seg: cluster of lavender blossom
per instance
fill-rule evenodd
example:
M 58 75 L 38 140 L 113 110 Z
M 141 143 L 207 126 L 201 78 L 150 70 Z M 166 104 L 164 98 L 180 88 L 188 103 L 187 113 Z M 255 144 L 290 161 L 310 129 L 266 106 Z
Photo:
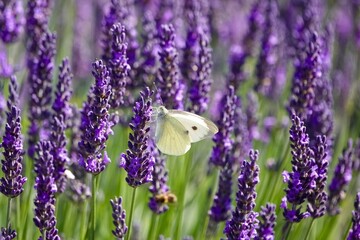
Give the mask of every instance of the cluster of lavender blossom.
M 77 42 L 91 34 L 81 19 L 86 11 L 78 12 L 75 28 L 72 59 L 64 58 L 60 65 L 55 89 L 54 82 L 57 35 L 49 29 L 49 22 L 56 3 L 48 0 L 28 0 L 26 7 L 18 0 L 9 0 L 0 2 L 0 90 L 9 77 L 7 103 L 1 90 L 0 95 L 0 127 L 5 129 L 0 146 L 4 149 L 1 164 L 4 175 L 0 180 L 0 190 L 8 199 L 8 216 L 12 210 L 10 200 L 22 194 L 27 179 L 24 175 L 23 158 L 25 154 L 23 143 L 21 117 L 27 111 L 29 125 L 27 129 L 27 155 L 32 161 L 35 174 L 34 224 L 40 231 L 40 239 L 60 239 L 55 210 L 58 195 L 69 190 L 72 200 L 81 201 L 91 197 L 86 175 L 95 177 L 104 171 L 111 161 L 107 152 L 106 143 L 118 124 L 131 128 L 127 150 L 119 156 L 119 167 L 127 172 L 126 182 L 134 189 L 150 182 L 148 207 L 156 214 L 163 214 L 170 208 L 168 196 L 175 196 L 170 190 L 166 157 L 158 151 L 151 136 L 152 103 L 161 101 L 166 108 L 184 110 L 203 115 L 208 109 L 212 118 L 216 119 L 220 131 L 213 138 L 214 145 L 209 160 L 210 171 L 219 171 L 218 184 L 208 214 L 210 219 L 207 234 L 214 234 L 220 222 L 226 222 L 223 232 L 229 239 L 275 239 L 276 205 L 268 202 L 259 213 L 255 211 L 257 195 L 256 187 L 260 182 L 260 167 L 259 151 L 253 149 L 253 142 L 268 142 L 275 124 L 261 126 L 259 98 L 277 104 L 285 92 L 288 61 L 292 63 L 294 71 L 291 83 L 291 95 L 286 107 L 292 124 L 289 133 L 292 171 L 283 171 L 283 178 L 287 186 L 280 206 L 285 219 L 284 234 L 289 234 L 292 224 L 309 217 L 316 218 L 340 213 L 340 203 L 344 199 L 354 172 L 360 169 L 360 143 L 354 145 L 351 139 L 336 163 L 333 175 L 329 175 L 329 163 L 333 159 L 335 134 L 333 130 L 336 100 L 346 102 L 343 98 L 350 80 L 342 84 L 336 82 L 341 74 L 347 74 L 344 60 L 332 65 L 333 39 L 360 49 L 359 1 L 352 0 L 350 6 L 339 5 L 337 12 L 340 16 L 351 7 L 355 10 L 347 17 L 353 31 L 338 29 L 324 22 L 340 23 L 339 17 L 327 21 L 324 3 L 315 0 L 303 1 L 289 0 L 282 4 L 275 0 L 258 0 L 246 2 L 247 27 L 240 36 L 230 29 L 223 30 L 235 13 L 223 16 L 220 1 L 184 0 L 180 4 L 172 0 L 160 1 L 109 0 L 101 10 L 103 17 L 100 25 L 101 38 L 91 43 L 101 49 L 93 53 L 85 52 L 92 47 Z M 116 197 L 111 202 L 114 226 L 113 235 L 120 240 L 129 234 L 121 197 Z M 223 82 L 214 86 L 214 94 L 210 95 L 213 79 L 220 78 L 211 72 L 220 60 L 215 58 L 217 44 L 229 51 L 228 71 Z M 90 71 L 95 79 L 81 108 L 69 102 L 79 84 L 72 81 L 87 76 Z M 12 66 L 4 49 L 11 44 L 23 44 L 20 40 L 24 35 L 25 63 Z M 347 239 L 358 239 L 360 230 L 359 196 L 358 192 L 352 219 L 353 225 Z M 0 237 L 13 240 L 17 234 L 8 218 L 5 227 L 1 229 Z M 22 82 L 20 96 L 15 75 L 21 70 L 21 64 L 25 65 L 27 76 Z M 237 177 L 236 205 L 232 206 L 233 175 Z M 264 171 L 278 171 L 288 159 L 279 159 L 275 167 Z M 254 80 L 247 71 L 247 64 L 255 61 Z M 241 4 L 230 1 L 225 7 L 235 9 Z M 244 95 L 241 90 L 250 84 L 254 88 Z M 273 119 L 273 108 L 265 111 L 269 120 Z M 85 1 L 82 7 L 92 8 Z M 6 108 L 6 123 L 3 113 Z M 133 117 L 128 116 L 132 108 Z M 333 176 L 328 184 L 328 176 Z

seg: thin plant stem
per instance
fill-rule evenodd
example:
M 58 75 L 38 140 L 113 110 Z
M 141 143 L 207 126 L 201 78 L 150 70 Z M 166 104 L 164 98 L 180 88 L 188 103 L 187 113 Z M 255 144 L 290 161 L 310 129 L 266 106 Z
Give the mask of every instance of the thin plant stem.
M 97 183 L 98 175 L 93 175 L 92 178 L 92 193 L 91 210 L 91 235 L 90 233 L 91 238 L 89 239 L 93 240 L 95 239 L 96 221 L 96 201 Z
M 153 220 L 151 221 L 151 225 L 149 230 L 148 239 L 152 240 L 153 239 L 157 239 L 156 237 L 159 221 L 159 215 L 157 214 L 153 213 L 154 217 L 152 218 Z
M 134 206 L 136 194 L 136 189 L 138 188 L 133 188 L 132 198 L 131 202 L 131 206 L 130 210 L 128 226 L 128 234 L 127 232 L 126 240 L 129 240 L 130 238 L 132 226 L 132 221 Z
M 289 234 L 291 230 L 292 226 L 293 223 L 291 222 L 286 222 L 285 226 L 283 227 L 283 231 L 282 231 L 284 234 L 282 238 L 280 239 L 284 240 L 288 239 Z
M 7 210 L 6 223 L 7 228 L 11 227 L 10 226 L 10 218 L 11 204 L 11 199 L 9 196 L 8 201 L 8 206 Z
M 305 240 L 307 240 L 310 235 L 311 230 L 315 219 L 313 217 L 310 224 L 310 225 L 305 237 Z
M 19 227 L 20 225 L 20 220 L 21 216 L 20 207 L 21 206 L 20 197 L 17 197 L 16 200 L 16 223 L 17 225 L 15 226 Z M 18 239 L 22 239 L 21 231 L 20 230 L 17 234 Z

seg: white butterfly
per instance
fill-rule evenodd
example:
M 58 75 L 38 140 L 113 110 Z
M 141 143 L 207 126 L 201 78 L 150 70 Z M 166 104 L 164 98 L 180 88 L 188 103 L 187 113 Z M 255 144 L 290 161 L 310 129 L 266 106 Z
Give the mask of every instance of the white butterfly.
M 184 154 L 191 148 L 191 143 L 199 141 L 212 136 L 218 132 L 218 128 L 213 122 L 193 113 L 177 110 L 168 110 L 163 106 L 156 108 L 157 112 L 155 140 L 157 148 L 164 154 L 179 156 Z

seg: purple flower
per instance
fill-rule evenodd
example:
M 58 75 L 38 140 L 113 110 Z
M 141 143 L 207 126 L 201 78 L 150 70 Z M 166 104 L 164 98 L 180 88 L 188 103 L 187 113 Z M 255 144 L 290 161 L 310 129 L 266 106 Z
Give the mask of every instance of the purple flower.
M 112 208 L 113 212 L 112 215 L 113 219 L 113 223 L 115 227 L 115 230 L 112 230 L 113 235 L 117 238 L 119 239 L 123 239 L 126 234 L 128 229 L 126 225 L 125 219 L 126 215 L 125 210 L 123 210 L 122 203 L 122 197 L 118 198 L 116 196 L 114 200 L 111 199 L 110 201 Z
M 207 35 L 201 32 L 199 35 L 199 48 L 198 59 L 195 66 L 196 70 L 194 77 L 190 79 L 188 92 L 190 103 L 189 110 L 197 114 L 201 114 L 205 112 L 208 106 L 209 98 L 209 94 L 211 86 L 211 80 L 210 80 L 212 64 L 212 57 L 211 53 L 212 51 L 210 46 L 209 40 Z
M 145 83 L 149 83 L 153 82 L 155 73 L 156 73 L 157 69 L 158 56 L 157 52 L 158 44 L 157 31 L 154 20 L 152 11 L 146 11 L 143 15 L 142 24 L 143 30 L 141 34 L 143 42 L 141 46 L 141 55 L 139 56 L 138 63 L 139 64 L 135 71 L 136 75 L 133 80 L 137 80 L 135 81 L 142 84 Z
M 253 238 L 257 235 L 256 230 L 258 227 L 258 221 L 256 218 L 258 214 L 253 211 L 257 194 L 256 195 L 255 189 L 256 185 L 259 181 L 259 168 L 256 162 L 258 159 L 258 151 L 250 150 L 249 155 L 250 160 L 248 161 L 244 160 L 241 167 L 240 174 L 238 178 L 238 191 L 236 195 L 236 208 L 233 210 L 231 219 L 227 221 L 224 231 L 225 235 L 230 239 L 248 239 Z
M 112 109 L 116 109 L 125 103 L 124 102 L 125 89 L 129 71 L 131 70 L 130 66 L 127 62 L 127 55 L 126 57 L 127 45 L 125 31 L 125 27 L 120 24 L 114 24 L 111 30 L 112 38 L 111 53 L 111 57 L 109 61 L 109 65 L 111 77 L 110 80 L 110 84 L 112 91 L 111 97 L 109 102 Z
M 227 220 L 230 217 L 231 205 L 232 179 L 232 175 L 233 171 L 232 166 L 232 159 L 229 154 L 226 155 L 226 161 L 224 165 L 220 170 L 220 174 L 219 178 L 218 189 L 214 197 L 213 203 L 211 208 L 209 211 L 209 215 L 212 222 L 216 223 Z
M 354 211 L 352 212 L 353 218 L 352 216 L 352 221 L 353 225 L 351 230 L 350 228 L 349 236 L 348 234 L 347 240 L 353 240 L 360 239 L 360 192 L 358 192 L 354 204 Z
M 33 220 L 35 224 L 39 229 L 42 235 L 46 234 L 45 239 L 61 239 L 58 235 L 58 231 L 56 228 L 55 205 L 56 200 L 55 198 L 55 194 L 57 190 L 54 178 L 53 176 L 54 172 L 53 158 L 51 154 L 51 145 L 49 141 L 40 141 L 36 146 L 36 150 L 37 156 L 35 159 L 35 171 L 36 175 L 35 184 L 35 188 L 37 192 L 34 202 L 35 208 L 35 212 Z
M 17 235 L 16 231 L 11 229 L 10 227 L 8 228 L 3 228 L 2 226 L 0 233 L 0 235 L 1 239 L 6 240 L 10 240 L 15 239 Z
M 345 198 L 348 185 L 352 178 L 352 164 L 353 144 L 351 139 L 349 139 L 346 149 L 344 149 L 341 157 L 339 157 L 339 160 L 335 168 L 333 178 L 329 186 L 329 193 L 327 205 L 327 210 L 328 214 L 333 215 L 340 213 L 339 202 Z
M 241 83 L 243 83 L 245 80 L 244 65 L 248 55 L 247 54 L 240 46 L 235 45 L 231 47 L 230 54 L 230 61 L 229 59 L 230 70 L 229 74 L 227 78 L 228 84 L 234 86 L 234 91 L 237 92 Z
M 316 174 L 314 170 L 314 164 L 313 153 L 309 145 L 309 138 L 303 121 L 296 115 L 292 115 L 292 122 L 293 124 L 290 130 L 291 153 L 293 157 L 291 161 L 292 165 L 292 172 L 288 173 L 285 170 L 283 174 L 284 178 L 284 182 L 288 184 L 288 188 L 285 189 L 286 195 L 283 199 L 281 207 L 284 211 L 283 215 L 288 222 L 299 222 L 303 218 L 309 216 L 307 212 L 301 214 L 301 204 L 305 201 L 309 194 L 313 190 L 316 185 L 315 180 Z M 287 208 L 287 202 L 292 204 L 291 208 Z
M 67 167 L 66 164 L 68 164 L 69 160 L 66 147 L 67 143 L 65 134 L 66 124 L 70 119 L 72 110 L 70 107 L 69 101 L 72 93 L 70 88 L 71 88 L 72 75 L 71 73 L 68 59 L 64 59 L 61 64 L 59 68 L 59 79 L 56 90 L 55 94 L 55 98 L 52 107 L 53 111 L 51 125 L 51 133 L 50 137 L 51 143 L 52 148 L 51 153 L 53 157 L 54 171 L 54 177 L 57 187 L 58 193 L 62 193 L 65 190 L 67 177 L 64 174 Z
M 41 0 L 29 0 L 27 4 L 26 19 L 26 30 L 27 40 L 26 44 L 27 48 L 27 58 L 29 70 L 31 71 L 34 59 L 33 58 L 37 55 L 39 47 L 39 42 L 43 34 L 43 33 L 47 31 L 50 13 L 49 5 L 49 1 Z
M 136 20 L 136 14 L 134 8 L 134 0 L 126 0 L 122 1 L 118 0 L 111 0 L 111 4 L 110 8 L 107 13 L 104 17 L 103 24 L 103 37 L 102 41 L 103 45 L 103 53 L 102 58 L 107 65 L 112 57 L 111 50 L 112 49 L 111 42 L 112 37 L 111 33 L 111 29 L 115 23 L 120 23 L 125 26 L 126 31 L 126 35 L 129 39 L 129 46 L 127 54 L 128 58 L 129 65 L 133 66 L 136 61 L 136 52 L 138 48 L 138 43 L 136 39 L 137 35 L 136 28 L 137 21 Z
M 315 180 L 315 186 L 313 190 L 309 192 L 307 199 L 308 201 L 307 210 L 313 218 L 317 218 L 323 216 L 326 211 L 326 205 L 328 197 L 325 189 L 327 178 L 327 172 L 329 163 L 326 152 L 327 147 L 325 134 L 322 136 L 317 136 L 316 141 L 315 148 L 313 149 L 314 155 L 315 171 L 316 175 Z
M 10 77 L 15 71 L 14 68 L 10 65 L 8 57 L 5 49 L 1 48 L 0 49 L 0 77 L 2 78 L 6 78 Z M 1 105 L 0 107 L 1 109 Z
M 129 134 L 129 138 L 128 147 L 126 153 L 121 154 L 120 161 L 120 166 L 126 170 L 128 174 L 126 178 L 127 183 L 132 187 L 137 187 L 145 183 L 152 181 L 152 173 L 155 162 L 154 158 L 149 150 L 148 144 L 150 127 L 148 125 L 150 121 L 152 112 L 151 103 L 152 105 L 151 97 L 153 93 L 147 88 L 139 94 L 141 95 L 140 99 L 136 101 L 133 110 L 134 114 L 131 121 L 129 125 L 133 132 Z
M 223 95 L 222 103 L 219 110 L 221 113 L 220 119 L 217 122 L 217 126 L 219 127 L 219 131 L 213 138 L 215 145 L 212 150 L 212 154 L 209 161 L 213 164 L 217 166 L 224 166 L 226 163 L 226 156 L 232 148 L 233 142 L 231 138 L 231 134 L 233 130 L 234 122 L 234 115 L 237 98 L 237 96 L 235 95 L 233 86 L 229 86 L 227 93 Z
M 68 188 L 67 197 L 72 201 L 76 203 L 80 203 L 91 197 L 91 191 L 89 186 L 82 182 L 82 180 L 76 179 L 70 179 L 68 182 Z
M 20 111 L 18 107 L 18 98 L 16 78 L 12 75 L 9 87 L 9 97 L 7 103 L 8 110 L 7 115 L 7 121 L 5 129 L 5 133 L 1 145 L 4 149 L 3 154 L 4 158 L 1 162 L 4 175 L 0 180 L 0 192 L 6 196 L 12 198 L 19 196 L 23 191 L 23 186 L 27 179 L 27 178 L 22 176 L 22 162 L 24 153 L 23 148 L 23 142 L 21 132 L 21 122 Z
M 267 202 L 266 206 L 262 206 L 260 214 L 259 214 L 261 218 L 258 229 L 257 230 L 257 237 L 255 237 L 255 240 L 273 240 L 274 238 L 274 229 L 276 222 L 276 215 L 275 211 L 276 205 L 268 203 Z
M 28 153 L 30 157 L 34 157 L 34 152 L 35 144 L 39 141 L 40 137 L 41 131 L 45 131 L 45 136 L 47 129 L 46 129 L 50 116 L 50 110 L 52 86 L 52 81 L 53 59 L 55 55 L 55 42 L 56 38 L 55 34 L 46 31 L 42 36 L 38 47 L 39 49 L 36 56 L 32 59 L 33 63 L 29 73 L 30 95 L 29 118 L 31 123 L 28 132 L 29 136 L 28 143 L 29 141 Z
M 106 142 L 109 136 L 112 132 L 111 128 L 111 124 L 109 120 L 109 115 L 108 111 L 110 107 L 109 102 L 111 95 L 111 89 L 109 83 L 110 79 L 108 71 L 102 60 L 98 60 L 93 63 L 93 69 L 92 73 L 95 79 L 95 82 L 91 89 L 86 103 L 85 103 L 81 114 L 82 118 L 80 129 L 81 129 L 81 140 L 78 145 L 80 150 L 79 159 L 79 164 L 88 172 L 96 175 L 103 171 L 110 161 L 106 151 L 104 150 L 106 146 Z
M 317 83 L 322 76 L 321 65 L 320 45 L 319 40 L 318 34 L 315 32 L 313 32 L 309 41 L 303 44 L 307 44 L 305 50 L 298 50 L 303 52 L 305 57 L 301 55 L 296 58 L 295 65 L 295 70 L 291 89 L 292 93 L 289 102 L 288 110 L 289 114 L 295 114 L 300 117 L 303 121 L 307 121 L 308 116 L 311 115 L 314 104 L 315 94 L 315 88 Z
M 16 41 L 19 37 L 23 30 L 25 23 L 24 11 L 23 6 L 21 1 L 15 0 L 8 1 L 2 1 L 0 4 L 0 37 L 4 43 L 12 43 Z
M 149 140 L 149 148 L 151 153 L 155 160 L 154 168 L 152 174 L 152 181 L 149 190 L 152 195 L 149 201 L 149 207 L 154 213 L 159 214 L 166 212 L 169 208 L 167 202 L 160 198 L 162 196 L 167 197 L 172 193 L 169 193 L 170 189 L 167 184 L 168 180 L 168 171 L 165 165 L 165 160 L 166 160 L 164 156 L 160 154 L 159 150 L 157 149 L 153 140 Z
M 247 94 L 248 101 L 245 113 L 246 113 L 247 125 L 247 126 L 249 133 L 249 138 L 251 142 L 254 139 L 260 139 L 261 135 L 260 131 L 258 127 L 258 119 L 259 105 L 258 98 L 254 91 L 252 91 Z
M 281 26 L 278 20 L 279 11 L 276 0 L 270 0 L 266 1 L 265 14 L 265 21 L 263 25 L 263 33 L 261 41 L 261 47 L 258 61 L 256 67 L 257 84 L 255 86 L 256 91 L 270 98 L 273 91 L 273 88 L 276 88 L 274 83 L 277 83 L 276 74 L 277 66 L 280 62 L 280 58 L 279 54 L 280 50 L 280 30 Z
M 173 25 L 169 25 L 162 25 L 159 33 L 160 37 L 160 45 L 161 49 L 159 53 L 161 65 L 157 77 L 157 81 L 156 81 L 159 93 L 165 107 L 169 109 L 183 109 L 183 84 L 179 78 L 179 72 L 177 60 L 178 55 L 177 51 L 175 47 L 175 37 Z
M 258 42 L 259 35 L 261 27 L 262 26 L 264 21 L 262 1 L 261 0 L 257 0 L 252 5 L 248 19 L 248 27 L 249 25 L 247 32 L 242 41 L 242 46 L 244 47 L 246 54 L 247 55 L 251 56 L 255 54 L 255 50 L 257 46 Z

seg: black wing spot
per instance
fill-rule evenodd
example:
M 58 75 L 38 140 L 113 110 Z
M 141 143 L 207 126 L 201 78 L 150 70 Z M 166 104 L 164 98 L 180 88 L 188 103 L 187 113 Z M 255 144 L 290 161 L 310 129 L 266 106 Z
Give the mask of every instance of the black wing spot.
M 198 128 L 196 126 L 192 126 L 193 131 L 194 130 L 197 130 Z
M 187 131 L 186 129 L 185 134 L 188 135 L 189 133 L 188 129 Z

